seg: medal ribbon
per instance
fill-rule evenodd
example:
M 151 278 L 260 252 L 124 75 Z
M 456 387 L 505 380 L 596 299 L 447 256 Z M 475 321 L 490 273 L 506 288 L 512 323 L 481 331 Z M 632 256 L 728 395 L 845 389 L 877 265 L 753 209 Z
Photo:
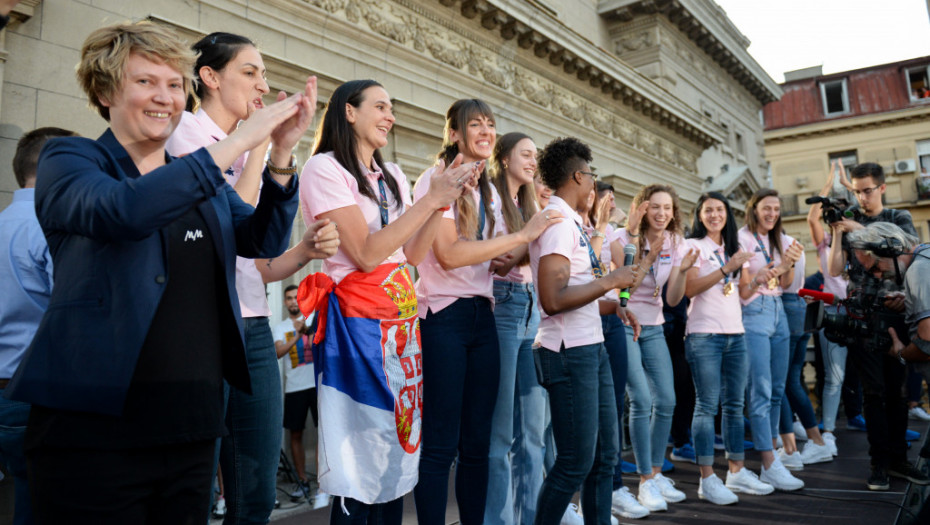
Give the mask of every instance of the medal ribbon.
M 388 202 L 386 196 L 384 177 L 382 173 L 378 178 L 378 187 L 380 195 L 380 203 L 379 203 L 381 223 L 382 228 L 386 226 L 389 222 L 388 207 Z
M 724 252 L 724 256 L 726 261 L 722 260 L 719 254 L 719 250 L 715 250 L 713 253 L 719 264 L 721 269 L 725 266 L 726 262 L 729 262 L 729 258 Z M 725 278 L 724 285 L 726 286 L 730 281 L 730 275 L 725 273 Z
M 770 263 L 774 260 L 769 254 L 763 243 L 761 239 L 757 233 L 753 233 L 754 236 L 766 260 L 766 264 Z
M 479 240 L 483 240 L 483 231 L 485 227 L 486 218 L 486 214 L 484 204 L 483 195 L 482 196 L 479 191 L 479 224 L 476 239 Z
M 589 237 L 586 235 L 580 224 L 575 223 L 581 235 L 581 244 L 587 247 L 592 267 L 592 272 L 595 278 L 603 277 L 605 273 L 602 263 L 595 253 L 591 245 Z

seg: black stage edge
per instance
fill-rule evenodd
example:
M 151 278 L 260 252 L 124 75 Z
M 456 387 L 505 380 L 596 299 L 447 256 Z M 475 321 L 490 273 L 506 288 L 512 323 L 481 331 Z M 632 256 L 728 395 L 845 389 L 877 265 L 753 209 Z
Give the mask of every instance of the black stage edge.
M 845 419 L 839 419 L 836 433 L 839 455 L 833 462 L 809 466 L 794 474 L 805 482 L 805 489 L 790 493 L 777 492 L 768 496 L 740 495 L 740 502 L 731 506 L 717 506 L 698 499 L 697 492 L 699 475 L 697 465 L 677 462 L 675 471 L 669 475 L 688 496 L 685 502 L 669 505 L 669 512 L 654 513 L 644 520 L 620 520 L 621 524 L 665 525 L 716 524 L 816 524 L 922 525 L 930 523 L 914 521 L 922 503 L 930 494 L 930 487 L 916 487 L 903 480 L 891 478 L 891 489 L 886 492 L 867 491 L 866 481 L 869 471 L 868 443 L 865 432 L 845 430 Z M 308 511 L 276 520 L 275 525 L 328 525 L 330 508 L 313 511 Z M 929 431 L 927 423 L 910 420 L 910 428 L 921 433 L 921 439 L 913 443 L 908 457 L 927 472 L 926 461 L 917 455 Z M 449 501 L 446 524 L 458 523 L 458 515 L 450 476 Z M 412 494 L 405 498 L 405 525 L 417 524 Z M 760 468 L 759 454 L 749 450 L 745 466 L 758 473 Z M 715 471 L 723 480 L 727 469 L 723 453 L 718 450 Z M 638 481 L 631 475 L 625 477 L 626 485 L 636 494 Z M 632 461 L 632 453 L 626 453 L 624 459 Z

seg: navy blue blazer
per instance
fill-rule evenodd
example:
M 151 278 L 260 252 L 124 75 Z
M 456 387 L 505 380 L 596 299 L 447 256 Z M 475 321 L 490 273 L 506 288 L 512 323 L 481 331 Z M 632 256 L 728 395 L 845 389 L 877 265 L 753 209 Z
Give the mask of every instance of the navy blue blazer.
M 56 271 L 50 303 L 29 349 L 5 393 L 9 398 L 53 408 L 117 415 L 121 414 L 139 354 L 168 280 L 166 242 L 160 230 L 197 205 L 209 228 L 226 279 L 226 292 L 220 296 L 224 377 L 232 386 L 251 392 L 245 354 L 244 329 L 235 288 L 235 255 L 252 258 L 277 257 L 287 248 L 298 199 L 296 176 L 286 189 L 265 173 L 258 206 L 254 208 L 241 200 L 204 148 L 177 159 L 143 176 L 109 129 L 98 140 L 76 137 L 51 139 L 43 148 L 38 166 L 35 197 L 37 216 L 47 238 Z

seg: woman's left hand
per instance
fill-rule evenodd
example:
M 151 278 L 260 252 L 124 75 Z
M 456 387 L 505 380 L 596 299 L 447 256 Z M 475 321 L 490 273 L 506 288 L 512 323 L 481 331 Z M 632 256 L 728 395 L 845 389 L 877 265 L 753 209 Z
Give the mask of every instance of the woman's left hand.
M 325 259 L 334 255 L 337 251 L 340 243 L 338 230 L 336 224 L 327 219 L 322 219 L 309 224 L 306 231 L 303 236 L 302 241 L 307 250 L 307 256 L 313 259 Z
M 692 268 L 698 256 L 698 251 L 692 248 L 685 255 L 682 259 L 680 263 L 680 272 L 686 272 Z
M 312 121 L 316 110 L 317 96 L 317 80 L 315 76 L 310 76 L 307 80 L 304 92 L 300 98 L 297 112 L 274 129 L 271 134 L 271 138 L 273 146 L 272 151 L 279 150 L 287 151 L 285 156 L 289 159 L 291 151 L 305 133 Z M 278 101 L 285 100 L 286 94 L 282 91 L 278 96 Z M 281 164 L 275 163 L 276 167 L 288 164 Z

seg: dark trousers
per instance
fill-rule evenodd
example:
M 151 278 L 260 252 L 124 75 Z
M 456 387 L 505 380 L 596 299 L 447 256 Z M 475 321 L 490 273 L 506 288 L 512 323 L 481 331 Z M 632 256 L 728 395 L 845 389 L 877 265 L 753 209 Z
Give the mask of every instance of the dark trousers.
M 873 465 L 885 466 L 906 460 L 906 450 L 905 432 L 907 428 L 907 408 L 903 390 L 906 372 L 906 367 L 885 353 L 870 350 L 860 346 L 850 346 L 849 351 L 862 384 L 863 396 L 863 415 L 866 421 L 868 440 L 870 445 L 869 454 Z
M 462 525 L 482 524 L 484 517 L 488 479 L 488 461 L 492 418 L 497 395 L 500 370 L 499 348 L 495 321 L 488 298 L 460 298 L 439 312 L 430 312 L 421 322 L 423 378 L 423 416 L 422 445 L 419 469 L 419 480 L 414 492 L 418 521 L 422 525 L 441 525 L 445 523 L 449 472 L 452 462 L 457 459 L 455 473 L 455 492 Z
M 618 441 L 622 444 L 622 426 L 628 365 L 627 360 L 626 333 L 622 321 L 614 314 L 601 316 L 604 339 L 604 346 L 608 356 L 614 387 L 614 395 L 616 403 Z M 613 491 L 623 487 L 621 462 L 618 454 L 613 477 Z
M 846 372 L 841 393 L 845 416 L 849 419 L 855 418 L 863 413 L 862 388 L 859 378 L 859 374 L 851 371 L 856 370 L 856 365 L 851 351 L 847 353 Z
M 403 518 L 403 497 L 388 502 L 377 504 L 366 504 L 351 498 L 336 498 L 333 502 L 331 510 L 330 525 L 401 525 Z M 348 514 L 342 510 L 343 504 Z
M 38 524 L 137 525 L 202 525 L 208 520 L 215 439 L 191 443 L 121 450 L 39 447 L 26 452 L 31 497 Z
M 674 377 L 674 386 L 676 401 L 670 433 L 675 447 L 680 447 L 691 441 L 690 432 L 695 404 L 695 389 L 690 368 L 685 353 L 685 327 L 684 323 L 672 323 L 664 323 L 665 335 L 671 358 Z

